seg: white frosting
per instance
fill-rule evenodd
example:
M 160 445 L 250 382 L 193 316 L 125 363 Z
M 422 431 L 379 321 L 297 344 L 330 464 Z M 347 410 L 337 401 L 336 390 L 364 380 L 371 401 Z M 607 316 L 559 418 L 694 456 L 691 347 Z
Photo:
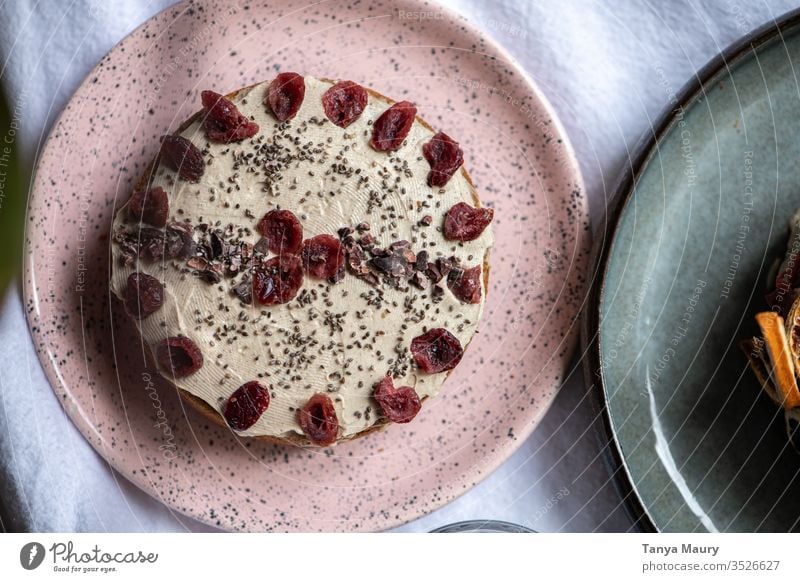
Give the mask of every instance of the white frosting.
M 343 437 L 362 432 L 380 419 L 380 411 L 371 396 L 373 387 L 387 372 L 399 344 L 412 364 L 394 384 L 413 386 L 421 398 L 435 395 L 448 374 L 427 374 L 415 368 L 408 351 L 412 339 L 430 328 L 445 327 L 466 347 L 477 328 L 484 304 L 465 305 L 453 296 L 443 279 L 444 297 L 434 305 L 429 291 L 410 286 L 404 291 L 383 286 L 382 307 L 370 306 L 362 295 L 376 292 L 374 287 L 349 273 L 336 284 L 305 276 L 302 288 L 318 292 L 309 305 L 294 301 L 275 306 L 243 305 L 230 291 L 241 277 L 211 284 L 180 271 L 186 261 L 169 261 L 123 266 L 118 245 L 114 244 L 112 288 L 122 298 L 128 275 L 137 269 L 157 277 L 165 284 L 166 300 L 163 308 L 137 324 L 144 339 L 152 348 L 163 338 L 184 334 L 203 350 L 204 366 L 193 375 L 175 380 L 177 386 L 202 399 L 221 413 L 230 394 L 247 381 L 258 380 L 271 390 L 270 407 L 252 427 L 239 433 L 246 436 L 302 434 L 296 413 L 314 393 L 327 393 L 334 401 Z M 163 166 L 157 170 L 153 185 L 166 189 L 170 200 L 170 220 L 241 225 L 250 231 L 242 237 L 253 245 L 259 240 L 255 225 L 269 209 L 290 209 L 302 222 L 305 239 L 325 232 L 335 236 L 339 228 L 368 222 L 381 248 L 397 240 L 408 240 L 414 251 L 428 250 L 431 258 L 457 256 L 467 268 L 484 262 L 492 242 L 490 227 L 475 241 L 460 243 L 445 240 L 440 232 L 445 212 L 460 200 L 475 206 L 474 191 L 463 168 L 456 173 L 443 190 L 427 187 L 428 163 L 422 155 L 422 146 L 434 133 L 417 120 L 403 146 L 394 153 L 375 152 L 369 145 L 372 124 L 390 103 L 371 94 L 368 105 L 358 120 L 343 130 L 326 119 L 320 98 L 332 83 L 305 76 L 305 98 L 298 115 L 288 123 L 288 135 L 297 137 L 297 148 L 311 143 L 313 160 L 293 161 L 271 183 L 261 171 L 234 170 L 234 153 L 253 153 L 256 140 L 273 141 L 278 123 L 262 103 L 268 82 L 243 90 L 232 101 L 261 127 L 253 140 L 224 145 L 208 142 L 198 119 L 181 134 L 214 157 L 198 184 L 188 183 Z M 330 169 L 341 153 L 349 168 L 361 171 L 349 177 Z M 132 228 L 124 208 L 115 217 L 114 229 Z M 371 191 L 387 195 L 381 206 L 368 212 Z M 423 315 L 419 322 L 408 321 L 407 301 Z M 338 317 L 341 329 L 326 323 L 326 312 Z M 426 214 L 434 218 L 431 227 L 417 225 Z M 219 331 L 234 328 L 224 338 Z M 294 345 L 299 338 L 305 347 Z

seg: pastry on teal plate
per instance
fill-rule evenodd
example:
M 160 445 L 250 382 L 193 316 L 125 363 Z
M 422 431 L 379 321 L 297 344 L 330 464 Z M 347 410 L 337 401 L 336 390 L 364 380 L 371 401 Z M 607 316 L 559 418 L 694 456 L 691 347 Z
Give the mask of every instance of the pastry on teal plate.
M 788 439 L 783 407 L 775 403 L 752 371 L 739 342 L 762 335 L 754 314 L 770 310 L 764 295 L 775 286 L 775 261 L 786 253 L 790 218 L 800 206 L 800 15 L 793 13 L 735 45 L 702 70 L 655 127 L 654 137 L 642 146 L 617 191 L 616 205 L 608 213 L 607 234 L 595 248 L 597 283 L 583 321 L 587 373 L 596 388 L 610 439 L 611 469 L 640 529 L 683 532 L 708 531 L 794 531 L 800 529 L 800 455 Z

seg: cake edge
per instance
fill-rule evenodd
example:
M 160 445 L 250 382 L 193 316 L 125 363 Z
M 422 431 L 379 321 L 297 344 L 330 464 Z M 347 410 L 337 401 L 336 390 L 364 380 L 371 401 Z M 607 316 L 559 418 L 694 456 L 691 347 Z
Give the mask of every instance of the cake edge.
M 244 436 L 238 434 L 230 428 L 221 414 L 203 399 L 179 387 L 167 376 L 163 373 L 157 363 L 152 345 L 148 344 L 147 359 L 161 377 L 176 390 L 182 400 L 208 420 L 221 427 L 229 430 L 239 438 L 256 440 L 281 445 L 290 445 L 306 448 L 320 448 L 305 436 L 297 433 L 283 436 L 267 435 Z M 384 429 L 391 423 L 385 418 L 381 418 L 373 425 L 357 433 L 337 438 L 335 444 L 350 441 Z M 147 166 L 141 177 L 135 183 L 131 191 L 135 191 L 145 188 L 158 160 L 157 155 Z M 482 270 L 484 301 L 488 294 L 490 266 L 489 262 L 491 247 L 485 251 Z M 477 207 L 481 207 L 481 202 L 475 185 L 466 167 L 462 165 L 460 169 L 468 183 L 472 194 L 473 202 Z M 183 132 L 203 114 L 201 109 L 184 121 L 173 133 L 177 134 Z M 386 103 L 390 106 L 396 102 L 371 88 L 365 87 L 370 96 Z M 243 92 L 251 90 L 263 82 L 263 81 L 238 89 L 225 95 L 226 99 L 233 99 Z M 424 127 L 435 134 L 436 130 L 418 114 L 415 119 Z M 127 207 L 127 201 L 114 212 L 114 218 Z M 112 294 L 121 305 L 123 300 L 111 286 Z M 133 318 L 127 317 L 134 325 L 141 339 L 141 330 Z M 478 331 L 477 329 L 463 349 L 465 353 Z M 318 77 L 321 81 L 334 84 L 338 81 L 324 77 Z M 453 370 L 449 370 L 442 384 L 446 382 Z M 429 397 L 425 396 L 421 399 L 421 404 L 425 403 Z M 113 251 L 110 258 L 113 262 Z

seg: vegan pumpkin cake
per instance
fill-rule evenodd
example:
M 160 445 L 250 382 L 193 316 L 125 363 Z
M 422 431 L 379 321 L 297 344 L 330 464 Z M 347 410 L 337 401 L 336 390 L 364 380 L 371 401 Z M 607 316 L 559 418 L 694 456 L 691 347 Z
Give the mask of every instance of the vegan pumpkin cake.
M 113 220 L 112 289 L 136 324 L 162 375 L 177 387 L 182 397 L 210 418 L 243 436 L 304 445 L 326 446 L 364 434 L 390 422 L 411 422 L 427 398 L 436 395 L 476 331 L 485 303 L 493 210 L 481 207 L 457 142 L 418 117 L 413 103 L 393 101 L 355 83 L 282 73 L 273 80 L 248 87 L 226 96 L 203 90 L 202 109 L 172 135 L 163 136 L 158 156 Z

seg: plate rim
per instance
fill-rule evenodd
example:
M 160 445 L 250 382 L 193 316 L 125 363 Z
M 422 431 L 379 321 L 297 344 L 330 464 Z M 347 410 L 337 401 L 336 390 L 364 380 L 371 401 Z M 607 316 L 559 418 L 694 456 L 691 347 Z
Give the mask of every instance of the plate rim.
M 529 95 L 538 103 L 560 141 L 564 159 L 568 163 L 570 180 L 580 191 L 579 200 L 582 220 L 590 221 L 589 208 L 584 179 L 571 139 L 550 101 L 517 59 L 487 32 L 481 30 L 462 14 L 436 0 L 403 0 L 420 8 L 438 10 L 465 30 L 473 38 L 480 39 L 486 46 L 486 53 L 494 52 L 522 81 Z M 374 531 L 385 531 L 424 517 L 461 497 L 493 473 L 516 452 L 539 426 L 542 419 L 550 409 L 573 365 L 572 360 L 580 344 L 580 308 L 578 308 L 562 340 L 565 350 L 562 382 L 554 387 L 552 395 L 513 442 L 480 467 L 479 471 L 473 470 L 458 477 L 453 483 L 464 487 L 453 488 L 452 494 L 444 495 L 429 504 L 425 511 L 386 522 L 385 526 Z M 35 289 L 35 273 L 37 257 L 34 250 L 29 218 L 35 194 L 41 189 L 38 178 L 44 154 L 56 138 L 56 133 L 74 96 L 90 84 L 97 71 L 108 57 L 155 20 L 191 4 L 191 0 L 181 0 L 154 13 L 115 43 L 96 63 L 76 87 L 48 130 L 47 137 L 38 147 L 32 166 L 28 199 L 26 204 L 22 274 L 22 302 L 38 304 L 38 295 Z M 64 385 L 59 380 L 60 371 L 47 356 L 46 337 L 35 329 L 39 323 L 35 310 L 24 309 L 27 327 L 44 374 L 62 409 L 84 439 L 116 473 L 172 512 L 185 516 L 199 523 L 219 528 L 215 523 L 160 499 L 157 491 L 134 479 L 109 460 L 101 447 L 87 436 L 92 427 L 87 421 L 80 421 L 55 391 L 55 384 Z M 591 229 L 581 229 L 575 239 L 576 256 L 584 256 L 587 268 L 591 263 L 591 251 L 593 240 Z M 579 304 L 585 304 L 590 289 L 584 283 Z M 41 350 L 36 340 L 42 340 L 45 345 Z
M 583 362 L 584 379 L 594 410 L 595 418 L 603 418 L 596 430 L 603 443 L 605 464 L 635 531 L 647 533 L 662 532 L 648 511 L 634 481 L 614 429 L 608 408 L 608 392 L 603 372 L 604 368 L 599 339 L 600 302 L 604 294 L 611 250 L 619 232 L 621 218 L 633 197 L 634 186 L 644 172 L 657 145 L 674 126 L 678 112 L 694 104 L 696 98 L 703 95 L 710 81 L 719 73 L 745 58 L 757 49 L 783 35 L 786 30 L 800 26 L 800 6 L 781 15 L 738 38 L 704 64 L 676 93 L 674 101 L 665 106 L 649 129 L 644 132 L 634 147 L 628 162 L 615 180 L 610 201 L 602 217 L 601 232 L 594 232 L 593 247 L 589 258 L 592 280 L 586 305 L 581 317 L 581 350 L 584 355 Z

